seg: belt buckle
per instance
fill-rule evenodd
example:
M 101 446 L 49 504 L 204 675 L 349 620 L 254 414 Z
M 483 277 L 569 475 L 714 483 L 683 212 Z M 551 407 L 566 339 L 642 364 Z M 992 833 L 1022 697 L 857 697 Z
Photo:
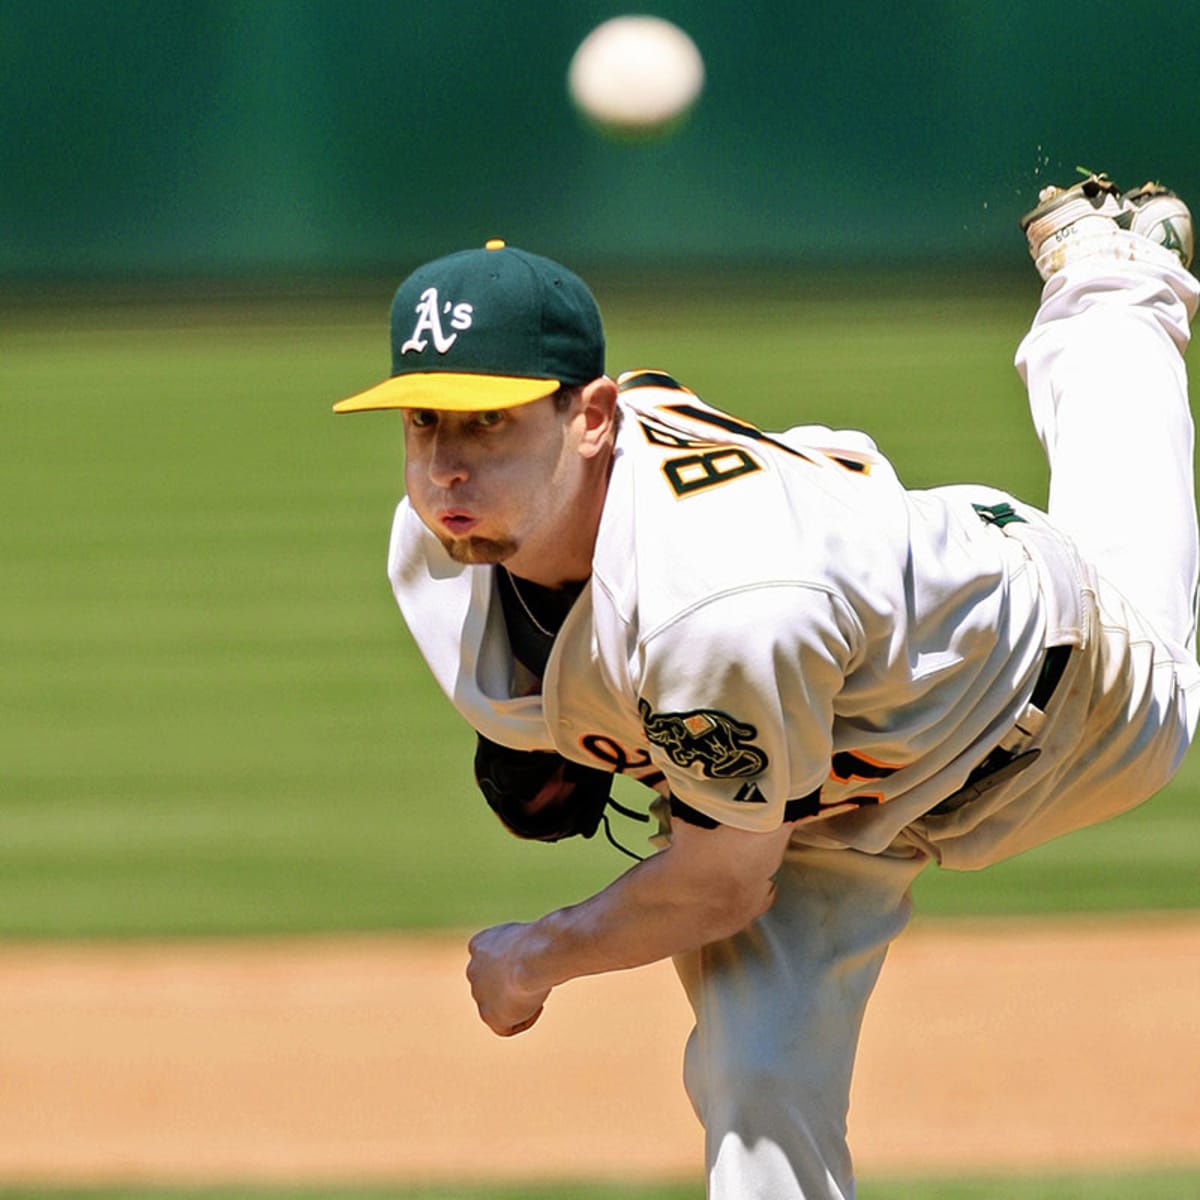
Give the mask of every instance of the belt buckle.
M 1033 764 L 1041 754 L 1039 747 L 1016 754 L 1000 749 L 992 752 L 984 763 L 970 774 L 964 786 L 940 802 L 927 815 L 940 816 L 949 814 L 1017 775 Z M 1003 756 L 1003 761 L 995 762 L 997 755 Z

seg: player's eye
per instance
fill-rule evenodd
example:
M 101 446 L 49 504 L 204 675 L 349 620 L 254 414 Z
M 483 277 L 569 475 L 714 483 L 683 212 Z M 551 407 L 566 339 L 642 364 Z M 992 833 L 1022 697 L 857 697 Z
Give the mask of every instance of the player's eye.
M 476 416 L 476 421 L 478 425 L 489 428 L 497 426 L 503 421 L 504 415 L 501 411 L 496 410 L 480 411 Z
M 409 423 L 415 428 L 423 429 L 430 428 L 436 424 L 436 415 L 433 410 L 419 410 L 412 410 L 409 414 Z

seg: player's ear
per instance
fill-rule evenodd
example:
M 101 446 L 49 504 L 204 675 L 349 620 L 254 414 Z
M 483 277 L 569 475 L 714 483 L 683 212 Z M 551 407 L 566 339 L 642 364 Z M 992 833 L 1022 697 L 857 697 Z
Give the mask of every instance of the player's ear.
M 579 451 L 586 457 L 594 457 L 610 446 L 616 430 L 617 390 L 615 382 L 607 376 L 601 376 L 583 386 L 580 393 L 578 414 L 582 419 L 582 434 Z

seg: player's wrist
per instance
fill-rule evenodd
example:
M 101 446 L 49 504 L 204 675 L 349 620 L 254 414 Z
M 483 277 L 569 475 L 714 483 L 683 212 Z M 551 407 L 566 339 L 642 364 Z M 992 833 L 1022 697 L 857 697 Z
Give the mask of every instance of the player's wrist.
M 552 940 L 543 926 L 547 918 L 520 926 L 519 935 L 514 941 L 508 962 L 510 986 L 514 992 L 531 998 L 542 996 L 558 984 L 571 977 L 555 978 L 549 968 Z

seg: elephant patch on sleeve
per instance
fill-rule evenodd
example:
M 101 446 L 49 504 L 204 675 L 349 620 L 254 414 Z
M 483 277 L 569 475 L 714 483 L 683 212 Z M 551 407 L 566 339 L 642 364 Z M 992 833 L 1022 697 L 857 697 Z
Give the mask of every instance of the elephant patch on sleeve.
M 705 777 L 713 779 L 736 779 L 760 774 L 768 765 L 767 755 L 752 743 L 757 734 L 756 728 L 717 710 L 705 709 L 673 713 L 654 713 L 645 699 L 639 699 L 639 710 L 648 740 L 663 749 L 672 763 L 685 770 L 699 764 Z

